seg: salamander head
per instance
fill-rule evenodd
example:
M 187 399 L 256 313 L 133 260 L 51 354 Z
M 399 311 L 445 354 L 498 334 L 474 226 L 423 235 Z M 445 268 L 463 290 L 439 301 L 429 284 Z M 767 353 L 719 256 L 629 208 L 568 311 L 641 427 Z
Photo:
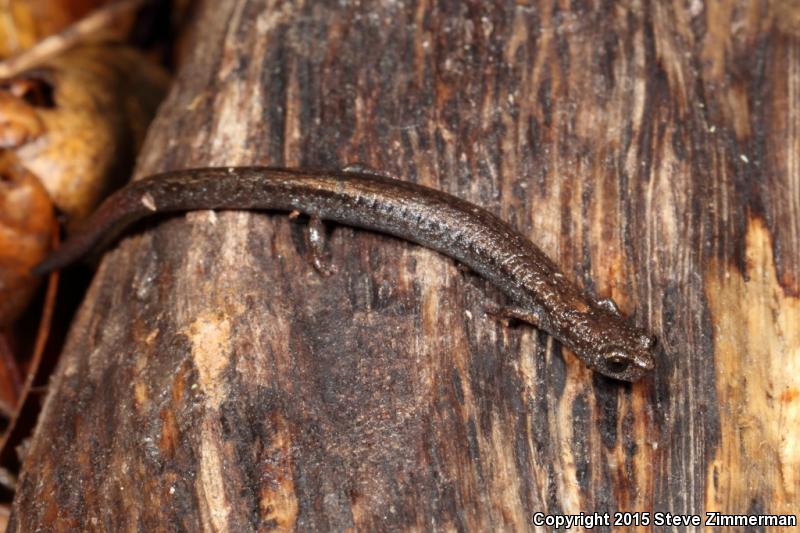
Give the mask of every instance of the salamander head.
M 609 377 L 626 381 L 635 381 L 641 378 L 645 373 L 653 370 L 655 366 L 653 352 L 655 341 L 654 337 L 641 330 L 632 328 L 628 330 L 630 334 L 616 340 L 609 344 L 604 346 L 599 350 L 593 366 L 595 370 Z
M 574 344 L 575 353 L 594 370 L 606 376 L 623 381 L 636 381 L 655 368 L 654 346 L 655 338 L 643 330 L 629 325 L 610 300 L 602 300 L 587 313 L 581 313 L 578 317 L 573 317 L 576 330 L 581 332 L 579 341 Z

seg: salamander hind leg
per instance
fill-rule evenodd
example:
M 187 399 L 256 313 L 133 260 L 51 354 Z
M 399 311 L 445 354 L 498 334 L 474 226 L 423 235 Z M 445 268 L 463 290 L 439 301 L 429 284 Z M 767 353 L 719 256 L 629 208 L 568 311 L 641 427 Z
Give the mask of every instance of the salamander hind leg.
M 326 244 L 327 240 L 326 228 L 322 219 L 317 216 L 311 216 L 306 231 L 306 240 L 309 250 L 311 261 L 314 267 L 322 276 L 327 277 L 337 272 L 336 268 L 325 255 Z

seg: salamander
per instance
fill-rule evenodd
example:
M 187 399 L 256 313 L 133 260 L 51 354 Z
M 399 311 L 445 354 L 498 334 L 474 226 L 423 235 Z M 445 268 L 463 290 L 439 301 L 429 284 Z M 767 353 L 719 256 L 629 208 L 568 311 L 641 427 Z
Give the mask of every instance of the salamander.
M 494 284 L 506 294 L 514 305 L 489 311 L 502 317 L 518 319 L 540 328 L 567 347 L 594 371 L 618 380 L 635 381 L 653 369 L 655 338 L 644 330 L 630 324 L 611 299 L 595 299 L 567 278 L 539 248 L 507 223 L 483 208 L 438 190 L 394 178 L 360 167 L 336 171 L 259 167 L 222 167 L 178 170 L 156 175 L 130 183 L 107 198 L 77 233 L 33 269 L 34 274 L 42 274 L 66 266 L 100 245 L 111 241 L 135 221 L 155 214 L 204 209 L 227 210 L 276 210 L 308 214 L 314 224 L 324 220 L 389 234 L 438 251 L 462 263 Z

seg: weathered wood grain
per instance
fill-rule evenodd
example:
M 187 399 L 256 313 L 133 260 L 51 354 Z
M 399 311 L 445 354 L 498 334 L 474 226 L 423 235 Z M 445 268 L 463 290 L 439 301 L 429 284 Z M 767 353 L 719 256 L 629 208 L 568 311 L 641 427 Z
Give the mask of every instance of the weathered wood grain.
M 800 97 L 800 41 L 796 3 L 762 2 L 295 2 L 233 0 L 201 3 L 196 43 L 153 127 L 137 175 L 184 166 L 254 164 L 335 167 L 358 160 L 479 203 L 512 222 L 588 288 L 617 302 L 660 336 L 661 354 L 653 377 L 631 386 L 598 378 L 545 335 L 526 327 L 504 327 L 483 314 L 485 303 L 501 300 L 497 291 L 439 254 L 380 235 L 333 226 L 330 253 L 339 273 L 322 279 L 306 261 L 300 223 L 278 215 L 197 212 L 145 227 L 106 256 L 75 323 L 20 480 L 10 530 L 269 530 L 526 530 L 533 512 L 561 513 L 630 511 L 790 513 L 800 508 Z

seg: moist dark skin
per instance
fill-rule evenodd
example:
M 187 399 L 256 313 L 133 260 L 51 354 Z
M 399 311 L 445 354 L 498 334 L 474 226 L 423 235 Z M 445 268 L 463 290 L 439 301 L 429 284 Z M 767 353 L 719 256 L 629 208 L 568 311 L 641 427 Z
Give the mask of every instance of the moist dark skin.
M 468 266 L 500 288 L 515 306 L 489 311 L 496 315 L 523 320 L 545 331 L 570 349 L 592 369 L 611 378 L 635 382 L 654 367 L 654 338 L 646 332 L 629 324 L 611 300 L 595 300 L 566 278 L 538 247 L 502 220 L 480 207 L 443 192 L 375 173 L 359 167 L 341 171 L 323 171 L 258 167 L 180 169 L 131 183 L 110 196 L 86 222 L 83 231 L 68 240 L 34 269 L 34 274 L 43 274 L 70 264 L 97 246 L 113 239 L 135 221 L 154 214 L 204 209 L 279 210 L 306 213 L 315 221 L 326 220 L 385 233 L 417 243 L 445 254 Z

